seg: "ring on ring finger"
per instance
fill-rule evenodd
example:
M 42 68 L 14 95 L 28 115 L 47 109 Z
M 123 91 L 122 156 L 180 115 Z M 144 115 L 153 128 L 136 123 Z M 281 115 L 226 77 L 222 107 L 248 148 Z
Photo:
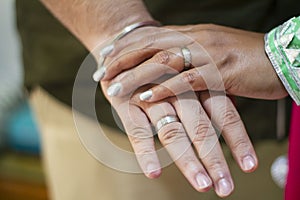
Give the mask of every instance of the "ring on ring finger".
M 157 121 L 159 122 L 157 122 L 155 127 L 157 132 L 164 126 L 171 123 L 175 122 L 179 122 L 179 120 L 177 116 L 175 115 L 168 115 L 164 117 L 159 120 Z
M 192 66 L 191 61 L 192 63 L 192 55 L 190 49 L 187 47 L 183 47 L 182 46 L 181 51 L 184 61 L 184 69 L 185 71 L 191 68 Z

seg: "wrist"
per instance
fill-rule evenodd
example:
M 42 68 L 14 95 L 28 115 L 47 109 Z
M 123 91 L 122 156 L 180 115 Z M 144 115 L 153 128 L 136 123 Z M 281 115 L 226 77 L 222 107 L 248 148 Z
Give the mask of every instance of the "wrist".
M 106 41 L 110 39 L 115 35 L 121 31 L 126 27 L 133 24 L 140 22 L 150 21 L 154 21 L 154 20 L 149 13 L 145 10 L 144 11 L 140 11 L 132 14 L 129 16 L 121 16 L 117 17 L 115 16 L 113 20 L 107 20 L 107 22 L 100 25 L 98 26 L 101 27 L 95 33 L 89 34 L 87 44 L 88 49 L 91 50 L 98 46 L 102 44 Z M 122 13 L 125 14 L 129 14 L 127 13 Z M 99 24 L 101 23 L 100 21 Z
M 116 33 L 125 27 L 129 25 L 137 22 L 153 20 L 151 16 L 144 5 L 142 0 L 92 0 L 82 0 L 78 1 L 70 0 L 41 0 L 46 7 L 71 31 L 90 51 Z

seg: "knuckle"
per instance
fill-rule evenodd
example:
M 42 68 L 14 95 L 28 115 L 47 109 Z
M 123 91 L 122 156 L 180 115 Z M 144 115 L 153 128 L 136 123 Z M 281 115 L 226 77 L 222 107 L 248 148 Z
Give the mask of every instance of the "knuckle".
M 132 81 L 134 81 L 136 78 L 136 73 L 134 72 L 129 72 L 131 73 L 126 73 L 123 79 L 125 79 L 123 80 L 129 83 Z
M 191 84 L 195 82 L 198 76 L 198 75 L 197 71 L 193 70 L 189 70 L 189 71 L 182 72 L 181 79 L 182 82 L 185 83 L 189 83 Z
M 197 165 L 198 159 L 194 156 L 183 154 L 181 158 L 180 158 L 183 164 L 183 168 L 186 169 L 188 169 L 196 173 L 197 172 L 198 172 L 200 167 Z
M 134 70 L 132 71 L 127 71 L 121 74 L 116 78 L 115 77 L 115 81 L 117 81 L 121 82 L 122 86 L 127 89 L 135 89 L 142 85 L 141 84 L 139 81 L 139 76 L 137 74 L 139 73 Z M 126 91 L 129 92 L 133 90 L 131 90 Z M 136 84 L 131 84 L 134 82 Z
M 170 62 L 170 58 L 171 58 L 170 52 L 166 51 L 161 51 L 157 53 L 154 57 L 154 59 L 153 57 L 155 63 L 166 65 Z
M 213 157 L 207 156 L 204 160 L 206 168 L 211 170 L 212 171 L 224 171 L 224 166 L 225 164 L 220 157 L 214 156 Z
M 151 156 L 152 156 L 156 153 L 152 147 L 142 147 L 135 151 L 135 153 L 139 160 L 143 161 L 148 159 L 150 155 Z
M 164 128 L 166 128 L 165 131 L 160 131 L 162 132 L 158 134 L 160 140 L 164 145 L 173 144 L 171 143 L 176 143 L 183 140 L 187 138 L 187 137 L 183 129 L 181 129 L 177 127 L 170 127 L 170 125 L 168 129 L 167 125 L 168 126 L 167 124 Z
M 241 123 L 241 119 L 238 113 L 235 109 L 228 109 L 230 110 L 226 110 L 223 115 L 224 117 L 224 126 L 228 126 L 230 127 L 234 126 L 234 127 L 239 125 Z
M 233 151 L 238 152 L 244 151 L 248 152 L 250 148 L 250 146 L 246 139 L 244 137 L 240 137 L 236 139 L 234 140 L 236 141 L 233 141 L 232 147 L 231 147 Z
M 148 133 L 148 130 L 144 127 L 132 127 L 128 132 L 132 134 L 128 134 L 128 136 L 133 146 L 140 145 L 144 145 L 147 140 L 151 137 Z
M 198 145 L 204 143 L 204 141 L 216 136 L 215 134 L 215 130 L 213 128 L 210 124 L 211 123 L 201 123 L 194 127 L 194 131 L 195 135 L 194 138 L 192 138 L 193 143 Z

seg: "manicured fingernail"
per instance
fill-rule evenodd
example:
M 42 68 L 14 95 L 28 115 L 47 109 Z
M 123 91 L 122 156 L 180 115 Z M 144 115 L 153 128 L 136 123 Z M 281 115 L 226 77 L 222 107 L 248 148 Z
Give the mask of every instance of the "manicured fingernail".
M 152 96 L 153 95 L 152 90 L 147 90 L 149 91 L 146 91 L 142 93 L 141 93 L 139 97 L 141 101 L 149 100 Z
M 98 60 L 98 65 L 99 67 L 98 68 L 102 67 L 105 61 L 105 58 L 101 56 L 100 56 Z
M 109 45 L 105 47 L 100 51 L 100 55 L 101 57 L 105 57 L 111 53 L 114 49 L 114 45 L 112 44 L 110 45 Z
M 232 191 L 233 188 L 230 182 L 224 178 L 223 178 L 221 179 L 220 179 L 218 183 L 219 191 L 220 195 L 224 196 L 228 196 Z
M 104 76 L 106 71 L 106 68 L 104 67 L 100 67 L 93 75 L 93 79 L 95 82 L 99 82 Z
M 246 171 L 252 170 L 255 166 L 255 162 L 252 156 L 251 155 L 247 155 L 249 156 L 244 157 L 242 161 L 243 165 L 243 169 Z
M 208 177 L 201 173 L 198 173 L 196 176 L 196 180 L 198 185 L 200 189 L 204 189 L 208 188 L 211 184 L 210 178 L 209 180 Z
M 122 87 L 121 83 L 115 83 L 111 85 L 107 90 L 108 97 L 109 96 L 116 96 L 120 91 Z

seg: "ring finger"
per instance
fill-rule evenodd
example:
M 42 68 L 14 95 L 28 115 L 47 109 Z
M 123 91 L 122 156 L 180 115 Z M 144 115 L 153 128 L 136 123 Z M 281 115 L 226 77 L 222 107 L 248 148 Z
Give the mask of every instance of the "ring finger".
M 166 74 L 176 74 L 182 71 L 185 67 L 200 66 L 209 63 L 211 59 L 204 49 L 200 47 L 196 44 L 192 44 L 187 47 L 178 48 L 174 48 L 166 50 L 161 51 L 156 54 L 151 58 L 138 66 L 132 69 L 126 71 L 112 79 L 110 83 L 110 87 L 108 89 L 108 94 L 111 96 L 123 96 L 143 85 L 149 83 L 151 83 Z M 185 90 L 192 89 L 190 83 L 180 86 L 183 87 L 189 87 L 184 89 Z M 193 57 L 191 53 L 191 52 L 193 52 Z
M 141 106 L 144 111 L 152 123 L 153 124 L 160 127 L 158 131 L 158 137 L 162 144 L 166 149 L 173 160 L 183 174 L 194 188 L 199 191 L 202 192 L 209 190 L 212 185 L 212 182 L 206 171 L 197 157 L 192 147 L 189 139 L 181 122 L 175 120 L 177 115 L 173 107 L 170 103 L 166 102 L 159 102 L 154 104 L 142 103 Z
M 212 178 L 216 193 L 221 197 L 225 197 L 231 194 L 234 187 L 231 175 L 228 166 L 224 157 L 222 149 L 218 139 L 218 137 L 212 124 L 204 109 L 199 102 L 197 97 L 193 92 L 189 92 L 178 96 L 178 100 L 174 100 L 173 104 L 176 111 L 179 117 L 182 122 L 187 133 L 195 148 L 199 158 L 207 170 L 211 178 Z

